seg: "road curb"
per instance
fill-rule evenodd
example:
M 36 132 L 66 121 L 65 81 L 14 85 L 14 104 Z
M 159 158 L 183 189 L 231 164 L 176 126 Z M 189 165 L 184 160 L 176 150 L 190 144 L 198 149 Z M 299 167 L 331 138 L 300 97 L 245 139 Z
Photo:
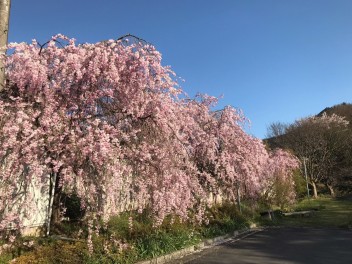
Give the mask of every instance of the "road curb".
M 183 249 L 173 252 L 172 253 L 148 260 L 140 261 L 135 264 L 163 264 L 173 260 L 175 260 L 204 249 L 207 248 L 221 244 L 222 244 L 232 239 L 250 232 L 257 229 L 257 227 L 255 224 L 251 224 L 249 228 L 244 228 L 240 230 L 237 230 L 231 233 L 213 238 L 211 239 L 206 239 L 199 243 L 195 245 L 187 247 Z

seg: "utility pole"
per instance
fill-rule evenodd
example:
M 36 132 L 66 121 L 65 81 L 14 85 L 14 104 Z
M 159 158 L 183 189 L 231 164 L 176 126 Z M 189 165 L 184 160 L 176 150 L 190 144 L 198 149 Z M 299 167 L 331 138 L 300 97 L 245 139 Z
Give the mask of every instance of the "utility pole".
M 307 191 L 308 199 L 310 199 L 309 189 L 307 175 L 306 160 L 308 159 L 305 157 L 303 157 L 304 168 L 306 183 Z
M 8 41 L 9 22 L 10 12 L 10 8 L 11 0 L 0 0 L 0 90 L 1 92 L 4 88 L 6 84 L 5 75 L 5 57 L 7 48 L 6 48 Z

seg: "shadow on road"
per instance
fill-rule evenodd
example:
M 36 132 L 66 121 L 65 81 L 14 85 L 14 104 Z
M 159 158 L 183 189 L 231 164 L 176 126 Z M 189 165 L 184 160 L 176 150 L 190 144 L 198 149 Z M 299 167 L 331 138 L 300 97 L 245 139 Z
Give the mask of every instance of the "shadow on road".
M 319 229 L 297 228 L 277 228 L 275 229 L 268 229 L 236 242 L 231 242 L 206 250 L 200 254 L 198 258 L 191 260 L 184 259 L 173 263 L 230 263 L 234 264 L 239 263 L 325 263 L 352 263 L 352 231 L 344 229 Z

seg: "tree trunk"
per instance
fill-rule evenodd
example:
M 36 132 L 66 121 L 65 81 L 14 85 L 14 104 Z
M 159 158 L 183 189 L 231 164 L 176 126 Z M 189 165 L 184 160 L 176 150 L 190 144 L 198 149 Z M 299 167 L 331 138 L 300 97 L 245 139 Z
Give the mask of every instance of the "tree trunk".
M 332 197 L 335 197 L 335 193 L 332 185 L 328 184 L 325 185 L 328 187 L 328 188 Z
M 237 205 L 240 213 L 242 213 L 241 202 L 240 187 L 239 183 L 237 186 Z
M 310 183 L 312 184 L 313 188 L 313 197 L 316 198 L 318 197 L 317 189 L 316 184 L 315 182 Z
M 9 0 L 0 0 L 0 90 L 1 92 L 4 88 L 6 84 L 5 77 L 5 66 L 4 68 L 5 62 L 6 48 L 8 40 L 9 19 L 10 11 L 10 5 L 11 1 Z
M 58 172 L 55 178 L 55 183 L 53 187 L 52 199 L 53 199 L 51 211 L 51 216 L 50 226 L 53 227 L 58 223 L 61 221 L 61 202 L 62 188 L 59 183 L 60 181 L 59 173 Z

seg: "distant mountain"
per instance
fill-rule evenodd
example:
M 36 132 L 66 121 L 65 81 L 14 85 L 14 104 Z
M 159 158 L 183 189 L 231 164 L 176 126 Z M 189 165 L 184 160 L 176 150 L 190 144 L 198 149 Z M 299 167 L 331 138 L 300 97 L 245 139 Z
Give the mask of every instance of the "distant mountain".
M 345 117 L 346 120 L 349 121 L 349 127 L 352 128 L 352 103 L 344 103 L 346 102 L 330 107 L 327 107 L 317 114 L 316 116 L 322 116 L 324 112 L 328 115 L 336 114 L 337 115 Z M 264 139 L 264 142 L 271 148 L 285 148 L 285 134 L 278 136 L 276 136 Z
M 317 116 L 321 116 L 324 112 L 325 113 L 328 115 L 336 114 L 337 115 L 345 117 L 350 123 L 351 128 L 352 126 L 352 104 L 350 103 L 344 103 L 329 107 L 328 107 L 321 111 Z

